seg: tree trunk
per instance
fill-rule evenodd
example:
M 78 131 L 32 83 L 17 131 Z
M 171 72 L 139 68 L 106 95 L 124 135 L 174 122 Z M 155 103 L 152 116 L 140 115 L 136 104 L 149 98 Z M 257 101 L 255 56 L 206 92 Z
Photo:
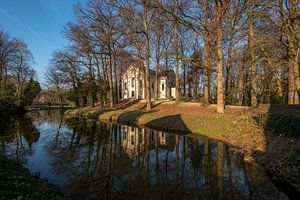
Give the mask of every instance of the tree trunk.
M 107 94 L 106 90 L 108 89 L 107 86 L 109 86 L 110 83 L 109 82 L 107 66 L 107 62 L 102 55 L 100 55 L 101 57 L 101 61 L 102 65 L 101 63 L 103 74 L 103 76 L 104 86 L 101 88 L 106 91 L 104 93 L 103 91 L 103 96 L 104 104 L 107 104 Z
M 204 40 L 204 103 L 207 104 L 209 103 L 209 97 L 210 83 L 210 79 L 211 61 L 211 49 L 208 39 Z
M 122 83 L 123 69 L 122 65 L 120 65 L 119 68 L 119 81 L 118 82 L 119 84 L 118 95 L 119 93 L 118 98 L 121 99 L 122 99 Z
M 193 87 L 193 99 L 194 101 L 197 100 L 198 94 L 198 86 L 197 71 L 197 66 L 194 66 L 192 73 Z
M 113 77 L 112 72 L 113 70 L 112 63 L 111 50 L 109 46 L 109 69 L 110 67 L 109 72 L 109 80 L 110 78 L 109 82 L 110 96 L 110 106 L 111 108 L 114 107 L 114 100 L 113 95 L 114 97 L 113 88 L 114 88 L 113 85 Z
M 176 73 L 175 71 L 176 79 L 176 89 L 175 94 L 176 98 L 175 100 L 176 104 L 178 104 L 180 99 L 180 91 L 179 84 L 180 86 L 179 71 L 179 64 L 178 47 L 178 42 L 179 38 L 178 33 L 179 29 L 177 21 L 175 25 L 174 39 L 175 61 Z
M 217 4 L 217 28 L 217 113 L 222 114 L 224 114 L 224 104 L 223 85 L 223 65 L 222 67 L 223 63 L 222 42 L 222 6 L 220 1 L 218 1 Z
M 183 96 L 186 97 L 186 61 L 184 53 L 183 45 L 181 45 L 181 57 L 182 67 L 183 73 L 182 71 L 183 75 L 182 74 L 183 81 Z
M 290 57 L 289 60 L 288 78 L 288 104 L 297 104 L 299 103 L 299 99 L 298 94 L 296 89 L 295 78 L 294 69 L 296 64 L 294 58 Z
M 244 63 L 240 66 L 239 71 L 238 86 L 238 94 L 237 98 L 238 102 L 238 105 L 243 105 L 243 102 L 245 89 L 244 86 L 245 88 L 244 80 L 245 82 L 244 75 L 245 77 L 244 72 Z
M 117 71 L 116 55 L 115 49 L 113 52 L 113 68 L 114 74 L 113 72 L 114 80 L 114 98 L 113 98 L 115 103 L 118 103 L 119 94 L 118 89 Z
M 91 90 L 90 92 L 91 96 L 91 106 L 94 107 L 95 103 L 95 98 L 96 94 L 94 93 L 96 93 L 95 88 L 94 71 L 93 70 L 92 61 L 90 55 L 88 55 L 89 65 L 88 63 L 89 74 L 90 78 L 89 76 L 89 82 L 90 86 L 89 86 Z
M 300 48 L 298 48 L 295 59 L 294 71 L 295 81 L 296 88 L 298 96 L 298 105 L 300 102 L 300 81 L 299 66 L 299 60 Z
M 230 86 L 231 70 L 232 55 L 233 43 L 233 31 L 231 28 L 230 32 L 230 36 L 228 50 L 228 55 L 226 69 L 225 87 L 225 101 L 226 105 L 230 104 L 231 102 L 231 90 Z
M 148 12 L 147 7 L 147 5 L 143 5 L 144 9 L 143 17 L 143 21 L 145 37 L 145 49 L 146 67 L 145 79 L 146 83 L 146 109 L 149 110 L 151 109 L 151 96 L 150 79 L 150 50 L 149 41 L 150 43 L 149 27 L 147 16 Z M 144 3 L 148 3 L 148 0 L 147 2 Z
M 248 41 L 250 56 L 250 65 L 251 77 L 250 75 L 251 81 L 251 106 L 253 107 L 257 107 L 258 105 L 258 103 L 256 95 L 256 90 L 257 86 L 256 81 L 257 77 L 256 76 L 256 66 L 254 50 L 254 34 L 252 17 L 251 10 L 251 0 L 247 0 L 246 5 L 247 3 L 247 7 L 248 25 Z
M 167 71 L 169 67 L 168 65 L 169 53 L 167 47 L 165 50 L 165 67 Z M 169 94 L 168 95 L 170 99 L 171 97 L 171 85 L 169 80 L 169 86 L 168 84 L 169 90 Z
M 103 96 L 102 87 L 101 89 L 102 85 L 101 74 L 100 68 L 100 64 L 98 59 L 96 55 L 94 54 L 93 53 L 96 62 L 97 76 L 97 92 L 99 93 L 98 98 L 98 100 L 100 103 L 101 106 L 103 104 L 102 100 Z M 104 82 L 104 79 L 103 80 Z
M 288 85 L 288 104 L 299 104 L 299 93 L 298 93 L 300 89 L 299 68 L 298 66 L 299 62 L 299 44 L 299 39 L 297 30 L 297 26 L 296 24 L 300 22 L 297 19 L 298 15 L 299 17 L 299 12 L 297 6 L 297 0 L 291 0 L 287 3 L 284 1 L 280 0 L 279 3 L 283 14 L 284 7 L 283 3 L 284 4 L 288 5 L 287 12 L 287 16 L 281 14 L 281 18 L 283 19 L 284 23 L 283 29 L 284 33 L 285 34 L 288 41 L 287 44 L 287 48 L 289 59 Z M 286 20 L 285 17 L 287 17 L 288 18 Z
M 145 74 L 144 65 L 140 49 L 139 51 L 139 55 L 140 63 L 139 69 L 140 67 L 139 74 L 139 81 L 141 77 L 141 71 L 143 76 L 142 78 L 142 82 L 141 80 L 139 85 L 138 83 L 138 94 L 142 97 L 143 92 L 144 93 L 144 97 L 143 98 L 145 98 Z M 143 89 L 142 93 L 141 92 L 141 88 Z M 143 86 L 144 84 L 144 88 Z
M 156 35 L 156 41 L 157 39 L 156 44 L 156 67 L 155 82 L 155 99 L 158 99 L 159 97 L 159 79 L 158 75 L 159 71 L 160 53 L 160 33 L 156 33 L 157 37 Z

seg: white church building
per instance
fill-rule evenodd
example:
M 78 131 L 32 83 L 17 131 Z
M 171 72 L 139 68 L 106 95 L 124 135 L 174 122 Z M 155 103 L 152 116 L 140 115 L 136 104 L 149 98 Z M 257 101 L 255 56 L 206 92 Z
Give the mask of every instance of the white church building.
M 122 98 L 125 99 L 131 98 L 140 99 L 145 99 L 145 86 L 144 82 L 145 78 L 144 73 L 141 67 L 139 67 L 135 64 L 131 64 L 126 70 L 123 75 L 122 78 Z M 175 98 L 175 74 L 173 70 L 161 70 L 159 73 L 159 79 L 158 83 L 159 87 L 158 98 L 161 99 L 171 98 Z M 155 98 L 155 71 L 151 70 L 150 71 L 150 82 L 151 98 Z

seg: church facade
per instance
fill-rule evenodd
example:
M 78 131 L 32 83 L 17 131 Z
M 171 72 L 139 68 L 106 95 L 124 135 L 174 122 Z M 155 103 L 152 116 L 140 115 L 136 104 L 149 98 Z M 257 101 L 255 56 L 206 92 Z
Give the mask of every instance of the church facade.
M 135 64 L 131 64 L 124 73 L 122 77 L 122 98 L 125 99 L 131 98 L 138 99 L 145 99 L 145 84 L 144 82 L 145 78 L 144 73 L 141 67 L 139 67 Z M 158 98 L 160 99 L 175 98 L 175 74 L 173 70 L 163 70 L 159 72 L 158 85 Z M 150 82 L 151 98 L 155 98 L 155 71 L 151 70 L 150 71 Z

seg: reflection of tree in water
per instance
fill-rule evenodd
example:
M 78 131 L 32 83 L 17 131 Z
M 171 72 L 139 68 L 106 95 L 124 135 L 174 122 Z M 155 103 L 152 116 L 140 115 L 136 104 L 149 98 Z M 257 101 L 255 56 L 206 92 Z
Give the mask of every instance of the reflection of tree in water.
M 200 181 L 201 176 L 203 173 L 203 164 L 202 159 L 204 155 L 203 148 L 204 147 L 202 143 L 201 145 L 201 140 L 200 140 L 197 138 L 188 138 L 188 144 L 190 148 L 190 160 L 193 170 L 193 178 L 195 183 L 198 184 L 199 179 Z
M 104 199 L 167 199 L 197 199 L 201 198 L 210 199 L 271 199 L 276 197 L 279 193 L 264 175 L 256 178 L 258 173 L 256 167 L 251 163 L 244 161 L 243 155 L 232 150 L 228 145 L 205 138 L 198 138 L 186 137 L 154 131 L 148 129 L 134 128 L 127 126 L 114 125 L 103 123 L 87 122 L 83 120 L 75 120 L 65 122 L 71 129 L 61 132 L 57 140 L 47 144 L 48 156 L 56 174 L 63 174 L 69 177 L 64 187 L 67 194 L 73 199 L 99 198 Z
M 61 124 L 62 122 L 63 116 L 64 118 L 63 111 L 59 110 L 45 111 L 41 110 L 37 110 L 37 111 L 27 113 L 27 116 L 34 120 L 34 123 L 38 124 L 36 125 L 40 125 L 43 123 L 49 123 L 57 125 Z
M 1 153 L 6 156 L 17 160 L 25 163 L 25 158 L 33 153 L 32 145 L 39 140 L 40 134 L 36 127 L 33 124 L 32 119 L 25 115 L 19 115 L 17 116 L 5 116 L 5 118 L 0 118 L 0 131 L 1 129 L 0 137 L 0 141 L 1 145 L 0 149 Z
M 244 155 L 234 150 L 228 145 L 206 138 L 190 136 L 182 136 L 141 128 L 82 120 L 72 120 L 64 121 L 63 115 L 59 112 L 33 112 L 21 117 L 9 117 L 0 119 L 0 149 L 2 154 L 13 157 L 22 161 L 33 152 L 35 142 L 39 142 L 40 135 L 35 127 L 42 128 L 43 134 L 43 142 L 46 142 L 47 159 L 51 165 L 53 173 L 58 176 L 68 177 L 63 188 L 71 199 L 87 199 L 91 198 L 112 199 L 176 199 L 219 199 L 275 199 L 280 198 L 285 199 L 284 195 L 277 190 L 253 163 L 244 161 Z M 55 127 L 55 133 L 51 134 L 46 127 Z

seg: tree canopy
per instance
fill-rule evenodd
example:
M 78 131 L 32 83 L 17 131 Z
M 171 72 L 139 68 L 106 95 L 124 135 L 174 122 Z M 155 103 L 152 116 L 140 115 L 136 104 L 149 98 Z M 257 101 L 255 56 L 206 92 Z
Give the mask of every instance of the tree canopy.
M 8 33 L 1 29 L 0 30 L 0 112 L 10 110 L 19 110 L 26 106 L 31 105 L 32 101 L 41 90 L 39 83 L 35 80 L 36 78 L 36 74 L 35 70 L 31 66 L 34 61 L 32 54 L 28 48 L 26 43 L 21 40 L 16 38 L 12 38 Z
M 203 0 L 197 1 L 189 0 L 171 1 L 157 0 L 153 1 L 101 0 L 88 0 L 85 5 L 77 4 L 75 10 L 76 20 L 71 22 L 66 25 L 63 32 L 70 45 L 54 52 L 46 78 L 57 91 L 67 90 L 78 106 L 95 105 L 96 102 L 113 105 L 119 101 L 122 92 L 121 81 L 123 73 L 130 62 L 137 62 L 145 73 L 144 81 L 147 104 L 147 109 L 151 109 L 151 99 L 158 97 L 158 73 L 161 68 L 174 69 L 176 76 L 176 103 L 182 98 L 192 98 L 206 103 L 217 103 L 218 113 L 224 113 L 224 105 L 247 105 L 255 107 L 263 103 L 299 104 L 300 83 L 299 70 L 299 22 L 300 18 L 299 5 L 296 0 L 281 1 L 249 0 L 221 0 L 211 1 Z M 149 78 L 150 69 L 156 70 L 154 95 L 152 98 Z M 201 66 L 201 70 L 196 70 L 197 66 Z

